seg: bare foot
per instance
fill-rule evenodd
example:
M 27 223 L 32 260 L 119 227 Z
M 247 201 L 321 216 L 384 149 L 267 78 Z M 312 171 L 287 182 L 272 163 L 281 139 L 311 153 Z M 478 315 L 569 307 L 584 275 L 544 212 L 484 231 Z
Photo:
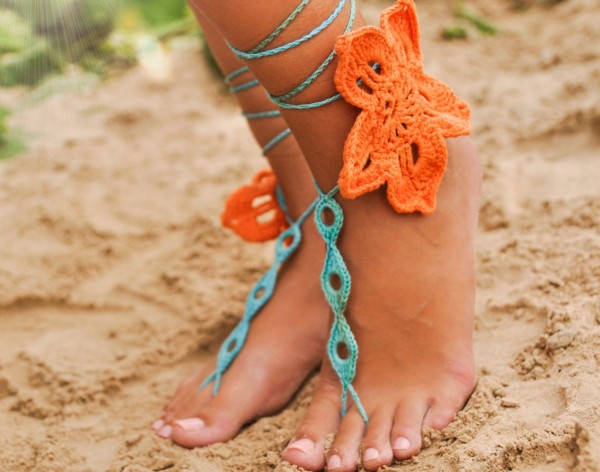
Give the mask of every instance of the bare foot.
M 260 417 L 274 413 L 286 405 L 308 375 L 316 368 L 322 357 L 328 326 L 327 306 L 319 287 L 319 277 L 324 251 L 313 221 L 310 217 L 303 225 L 303 240 L 296 253 L 284 264 L 273 297 L 253 321 L 245 346 L 222 378 L 220 390 L 216 396 L 212 397 L 212 384 L 198 392 L 198 387 L 214 367 L 214 363 L 195 372 L 182 382 L 160 418 L 152 425 L 159 436 L 172 439 L 184 447 L 197 447 L 231 439 L 247 423 Z
M 437 209 L 431 216 L 395 214 L 381 193 L 371 193 L 353 201 L 343 201 L 345 221 L 340 247 L 352 277 L 352 289 L 347 315 L 360 349 L 355 386 L 370 420 L 367 428 L 354 405 L 340 420 L 340 384 L 328 361 L 324 362 L 321 377 L 311 405 L 292 442 L 283 453 L 283 459 L 312 471 L 322 470 L 325 465 L 325 436 L 335 432 L 335 440 L 327 456 L 327 471 L 355 471 L 360 458 L 365 469 L 371 471 L 390 464 L 393 459 L 406 459 L 418 453 L 422 444 L 421 431 L 423 426 L 440 429 L 448 425 L 469 398 L 476 383 L 472 342 L 475 287 L 474 276 L 474 239 L 479 201 L 481 170 L 474 150 L 467 137 L 447 141 L 449 153 L 448 168 L 439 192 Z

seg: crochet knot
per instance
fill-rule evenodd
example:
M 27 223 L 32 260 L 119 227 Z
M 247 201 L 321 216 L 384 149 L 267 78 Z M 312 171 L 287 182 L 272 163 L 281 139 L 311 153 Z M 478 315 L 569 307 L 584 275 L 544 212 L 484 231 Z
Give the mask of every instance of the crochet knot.
M 443 175 L 447 160 L 445 139 L 470 134 L 469 106 L 456 96 L 447 85 L 424 73 L 419 43 L 419 29 L 413 0 L 399 0 L 395 5 L 382 13 L 380 28 L 365 27 L 340 37 L 336 44 L 336 51 L 340 59 L 335 78 L 337 88 L 346 101 L 362 110 L 347 138 L 344 150 L 344 163 L 339 180 L 340 193 L 347 198 L 355 198 L 387 184 L 387 199 L 398 213 L 419 211 L 427 215 L 435 209 L 435 196 Z
M 225 209 L 221 216 L 223 226 L 230 228 L 244 240 L 252 242 L 261 242 L 274 239 L 289 227 L 285 212 L 282 208 L 277 197 L 277 180 L 272 170 L 266 169 L 257 173 L 250 184 L 241 187 L 230 195 L 226 202 Z

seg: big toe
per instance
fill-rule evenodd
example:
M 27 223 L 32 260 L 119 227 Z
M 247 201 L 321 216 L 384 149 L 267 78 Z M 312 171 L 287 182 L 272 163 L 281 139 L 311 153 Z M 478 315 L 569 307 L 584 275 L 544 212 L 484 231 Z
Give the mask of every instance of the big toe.
M 294 438 L 283 452 L 282 458 L 292 464 L 309 471 L 321 471 L 325 465 L 325 445 L 327 436 L 335 432 L 340 422 L 339 412 L 340 408 L 340 393 L 339 382 L 328 374 L 322 374 L 316 389 L 310 406 L 302 422 L 295 432 Z
M 236 416 L 231 414 L 225 410 L 209 406 L 201 410 L 198 415 L 194 417 L 176 420 L 172 424 L 171 439 L 176 443 L 184 447 L 191 448 L 205 446 L 230 439 L 236 435 L 242 426 L 236 418 Z

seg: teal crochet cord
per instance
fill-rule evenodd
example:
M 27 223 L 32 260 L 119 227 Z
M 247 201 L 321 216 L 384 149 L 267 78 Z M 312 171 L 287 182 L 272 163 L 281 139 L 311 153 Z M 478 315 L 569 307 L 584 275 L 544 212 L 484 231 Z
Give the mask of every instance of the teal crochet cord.
M 319 194 L 316 206 L 315 219 L 318 230 L 326 244 L 326 256 L 321 278 L 322 289 L 333 312 L 334 317 L 327 348 L 329 359 L 340 380 L 342 387 L 342 415 L 347 414 L 349 395 L 366 424 L 369 418 L 352 383 L 355 377 L 358 354 L 358 346 L 356 340 L 344 315 L 350 295 L 351 277 L 343 258 L 337 246 L 337 242 L 343 223 L 343 210 L 334 198 L 338 191 L 337 187 L 325 194 L 315 183 Z M 298 6 L 266 39 L 249 51 L 241 51 L 230 44 L 230 48 L 243 60 L 249 60 L 272 56 L 288 51 L 304 43 L 324 30 L 338 18 L 349 1 L 350 5 L 350 13 L 344 34 L 351 30 L 356 14 L 355 0 L 340 0 L 331 15 L 310 32 L 298 39 L 271 49 L 266 49 L 304 9 L 310 0 L 302 0 Z M 321 100 L 309 103 L 289 103 L 289 100 L 296 96 L 312 84 L 334 60 L 336 54 L 333 50 L 318 67 L 298 85 L 288 92 L 279 96 L 269 95 L 272 101 L 281 108 L 289 109 L 306 110 L 324 106 L 341 98 L 339 93 Z M 324 219 L 325 212 L 331 212 L 334 220 L 330 223 Z
M 257 80 L 251 80 L 236 86 L 231 86 L 232 81 L 236 78 L 250 71 L 247 66 L 243 66 L 229 74 L 225 77 L 225 81 L 232 93 L 236 94 L 260 85 Z M 269 151 L 291 134 L 291 130 L 287 128 L 275 136 L 264 145 L 261 152 L 266 156 Z M 251 112 L 242 113 L 244 117 L 249 120 L 272 118 L 281 116 L 280 110 L 267 110 L 269 111 Z
M 342 208 L 334 198 L 339 190 L 337 186 L 325 195 L 315 181 L 319 196 L 314 215 L 317 228 L 326 244 L 326 255 L 323 269 L 321 275 L 321 283 L 324 294 L 333 312 L 334 317 L 327 348 L 328 356 L 332 365 L 340 380 L 342 387 L 342 416 L 347 412 L 348 392 L 352 398 L 357 409 L 366 424 L 368 417 L 357 393 L 352 385 L 356 372 L 358 353 L 358 344 L 344 315 L 350 295 L 351 285 L 351 277 L 342 255 L 337 246 L 337 241 L 343 225 L 344 217 Z M 328 221 L 328 212 L 333 220 Z M 341 354 L 345 350 L 343 358 Z
M 214 381 L 213 392 L 214 396 L 218 393 L 222 376 L 242 349 L 248 334 L 251 322 L 273 295 L 278 274 L 281 267 L 285 262 L 296 250 L 301 242 L 302 236 L 300 226 L 310 216 L 314 209 L 317 201 L 315 200 L 296 222 L 291 223 L 290 227 L 279 236 L 276 243 L 275 261 L 271 267 L 261 278 L 251 291 L 246 302 L 246 307 L 243 317 L 221 346 L 217 358 L 217 366 L 214 372 L 199 386 L 200 390 Z M 279 190 L 277 195 L 281 206 L 285 211 L 286 205 Z
M 281 188 L 276 186 L 276 195 L 279 205 L 288 220 L 290 227 L 279 236 L 276 245 L 275 261 L 271 267 L 262 277 L 249 294 L 246 304 L 246 308 L 241 320 L 222 345 L 217 356 L 217 365 L 215 371 L 200 385 L 199 390 L 214 381 L 213 395 L 218 393 L 222 376 L 242 349 L 249 331 L 250 323 L 270 299 L 274 291 L 279 270 L 282 265 L 298 247 L 302 238 L 300 227 L 312 212 L 316 204 L 316 200 L 296 222 L 292 222 Z M 244 66 L 234 71 L 225 77 L 225 81 L 230 87 L 230 91 L 235 94 L 260 85 L 258 81 L 252 80 L 237 86 L 231 86 L 232 80 L 248 72 L 248 68 Z M 278 134 L 263 146 L 262 152 L 265 155 L 286 137 L 292 133 L 288 128 Z M 243 114 L 248 119 L 259 119 L 279 117 L 281 113 L 277 110 L 271 110 Z

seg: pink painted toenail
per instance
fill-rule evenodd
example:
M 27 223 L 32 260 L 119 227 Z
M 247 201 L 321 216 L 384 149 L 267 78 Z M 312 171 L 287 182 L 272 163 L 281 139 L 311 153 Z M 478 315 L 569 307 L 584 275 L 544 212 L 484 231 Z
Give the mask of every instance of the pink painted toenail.
M 337 469 L 341 467 L 341 459 L 338 455 L 334 455 L 329 458 L 329 459 L 327 463 L 327 469 L 329 470 L 333 470 Z
M 205 427 L 205 423 L 201 419 L 197 418 L 190 418 L 188 419 L 178 420 L 173 423 L 188 431 L 192 431 L 199 430 Z
M 310 453 L 314 452 L 315 446 L 314 442 L 307 438 L 303 438 L 290 443 L 287 447 L 288 450 L 293 449 L 298 450 L 306 454 L 310 454 Z
M 156 431 L 157 431 L 163 427 L 165 423 L 164 422 L 162 419 L 159 419 L 152 424 L 152 429 Z
M 363 461 L 367 462 L 375 460 L 379 458 L 379 453 L 377 449 L 373 448 L 369 448 L 364 451 L 363 456 Z
M 393 448 L 394 450 L 398 450 L 401 451 L 409 449 L 410 445 L 410 443 L 407 439 L 403 437 L 399 437 L 394 443 Z
M 165 425 L 167 426 L 164 426 L 157 431 L 157 433 L 160 437 L 165 438 L 165 439 L 170 438 L 172 431 L 172 427 L 169 425 Z

